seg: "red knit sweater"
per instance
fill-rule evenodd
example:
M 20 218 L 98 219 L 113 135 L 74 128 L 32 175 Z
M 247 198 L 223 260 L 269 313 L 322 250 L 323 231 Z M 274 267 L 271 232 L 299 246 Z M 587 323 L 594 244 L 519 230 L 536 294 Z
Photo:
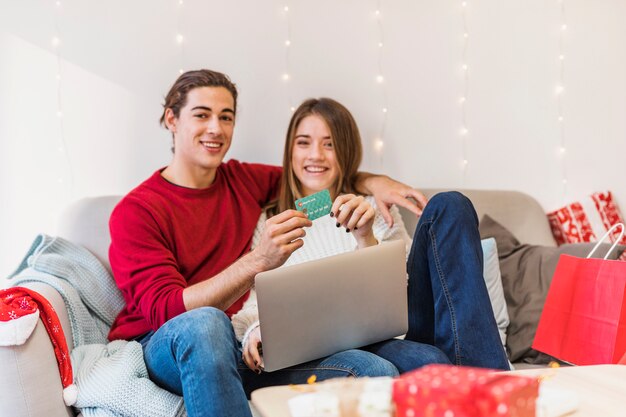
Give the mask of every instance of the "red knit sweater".
M 234 159 L 219 166 L 213 185 L 205 189 L 191 189 L 171 184 L 162 177 L 158 171 L 123 198 L 113 211 L 109 223 L 111 238 L 109 257 L 114 277 L 127 303 L 116 319 L 109 334 L 109 339 L 131 339 L 152 330 L 156 330 L 168 320 L 186 311 L 183 302 L 183 288 L 213 277 L 248 252 L 255 227 L 262 208 L 277 192 L 281 171 L 280 167 L 241 163 Z M 225 311 L 229 316 L 239 311 L 248 294 L 247 293 Z

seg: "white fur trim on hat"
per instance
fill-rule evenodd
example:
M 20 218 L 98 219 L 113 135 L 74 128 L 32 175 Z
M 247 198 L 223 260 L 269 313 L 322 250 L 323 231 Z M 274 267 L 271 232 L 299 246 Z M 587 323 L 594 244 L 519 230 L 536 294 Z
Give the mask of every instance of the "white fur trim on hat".
M 7 321 L 0 321 L 0 346 L 16 346 L 24 344 L 34 330 L 39 320 L 39 312 L 38 310 L 30 314 L 26 315 Z
M 67 406 L 71 406 L 75 404 L 77 400 L 78 392 L 77 386 L 75 384 L 71 384 L 64 388 L 63 391 L 63 397 L 64 401 Z

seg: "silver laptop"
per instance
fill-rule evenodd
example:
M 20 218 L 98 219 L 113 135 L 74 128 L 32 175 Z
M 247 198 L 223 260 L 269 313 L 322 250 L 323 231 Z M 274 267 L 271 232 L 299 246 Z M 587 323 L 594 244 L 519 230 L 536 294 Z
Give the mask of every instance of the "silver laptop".
M 263 347 L 264 371 L 273 371 L 330 355 L 345 350 L 364 346 L 405 334 L 408 328 L 407 285 L 405 245 L 403 241 L 393 241 L 371 247 L 296 265 L 276 269 L 258 274 L 255 280 Z

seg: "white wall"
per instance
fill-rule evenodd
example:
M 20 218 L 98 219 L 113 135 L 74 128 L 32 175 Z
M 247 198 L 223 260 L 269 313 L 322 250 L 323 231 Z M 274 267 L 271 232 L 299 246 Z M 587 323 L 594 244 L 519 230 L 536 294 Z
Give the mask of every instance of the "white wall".
M 0 1 L 0 277 L 9 274 L 38 232 L 55 233 L 56 216 L 70 201 L 88 195 L 124 193 L 169 160 L 170 136 L 158 126 L 162 99 L 181 68 L 211 68 L 228 73 L 241 89 L 240 108 L 231 158 L 278 164 L 291 107 L 309 96 L 330 96 L 346 104 L 358 119 L 367 151 L 363 169 L 386 173 L 417 186 L 515 189 L 533 194 L 547 210 L 597 190 L 611 189 L 622 206 L 626 208 L 626 178 L 623 162 L 626 151 L 626 50 L 622 43 L 626 36 L 626 2 L 619 0 L 584 1 L 580 0 L 468 0 L 466 11 L 468 33 L 466 122 L 469 130 L 466 152 L 462 152 L 460 98 L 464 93 L 462 0 L 227 1 L 173 0 L 98 1 L 62 0 L 59 8 L 52 0 Z M 561 156 L 556 87 L 560 81 L 558 55 L 565 54 L 563 106 L 566 153 Z M 382 153 L 373 148 L 383 126 L 382 106 L 388 107 Z M 384 83 L 377 83 L 379 54 Z M 55 35 L 62 41 L 56 50 L 50 42 Z M 468 158 L 467 172 L 463 176 L 462 159 Z M 380 6 L 380 28 L 373 10 Z M 176 43 L 177 32 L 185 36 L 182 44 Z M 564 15 L 568 30 L 560 32 Z M 291 75 L 288 82 L 281 80 L 285 71 Z M 284 46 L 288 31 L 291 47 Z

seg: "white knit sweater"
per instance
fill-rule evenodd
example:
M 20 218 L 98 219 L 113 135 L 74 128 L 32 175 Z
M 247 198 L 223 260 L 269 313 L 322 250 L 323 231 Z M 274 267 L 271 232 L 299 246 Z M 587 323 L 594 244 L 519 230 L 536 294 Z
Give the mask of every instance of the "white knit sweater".
M 344 227 L 336 227 L 336 219 L 327 215 L 313 221 L 313 226 L 306 230 L 306 235 L 303 239 L 304 245 L 293 253 L 283 266 L 293 265 L 355 250 L 357 249 L 357 243 L 352 233 L 347 233 Z M 380 242 L 403 239 L 408 252 L 412 242 L 407 232 L 397 207 L 393 206 L 390 210 L 394 220 L 393 228 L 388 227 L 376 205 L 374 198 L 370 196 L 364 197 L 376 211 L 375 219 L 372 228 L 375 238 Z M 253 289 L 249 298 L 239 312 L 232 317 L 232 322 L 237 339 L 244 345 L 250 332 L 259 326 L 257 305 L 255 293 Z M 264 211 L 260 217 L 253 236 L 252 249 L 258 246 L 267 218 Z

